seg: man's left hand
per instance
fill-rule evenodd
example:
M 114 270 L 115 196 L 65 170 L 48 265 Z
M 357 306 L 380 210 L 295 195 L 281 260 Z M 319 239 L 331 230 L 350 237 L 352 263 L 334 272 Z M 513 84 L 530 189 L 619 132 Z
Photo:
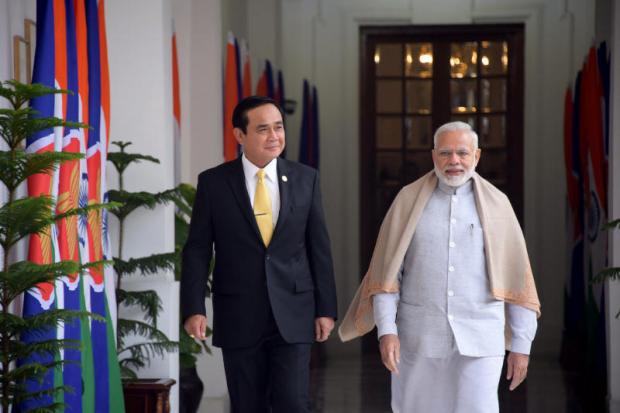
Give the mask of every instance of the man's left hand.
M 334 327 L 335 323 L 333 318 L 329 317 L 319 317 L 315 319 L 315 339 L 319 342 L 323 342 L 327 340 L 330 334 Z
M 510 352 L 507 359 L 507 380 L 512 380 L 510 384 L 509 389 L 511 391 L 518 387 L 525 379 L 527 375 L 527 370 L 529 362 L 529 355 L 514 352 Z

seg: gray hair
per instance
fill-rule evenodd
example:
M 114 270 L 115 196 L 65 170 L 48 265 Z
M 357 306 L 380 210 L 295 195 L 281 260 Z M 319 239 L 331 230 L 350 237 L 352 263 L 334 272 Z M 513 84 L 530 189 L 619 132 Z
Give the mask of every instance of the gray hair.
M 434 148 L 438 147 L 437 146 L 438 137 L 442 134 L 448 132 L 459 131 L 463 131 L 468 133 L 472 139 L 474 145 L 474 149 L 478 149 L 478 135 L 469 124 L 461 121 L 454 121 L 452 122 L 446 123 L 439 127 L 436 131 L 434 135 Z

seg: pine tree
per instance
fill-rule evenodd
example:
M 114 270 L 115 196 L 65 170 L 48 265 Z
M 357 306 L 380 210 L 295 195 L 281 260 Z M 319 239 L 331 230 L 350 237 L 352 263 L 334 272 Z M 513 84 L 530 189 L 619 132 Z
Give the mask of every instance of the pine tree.
M 108 153 L 108 160 L 114 165 L 119 177 L 119 190 L 108 190 L 109 200 L 118 205 L 109 211 L 119 220 L 119 237 L 118 254 L 113 260 L 117 277 L 116 294 L 118 306 L 139 307 L 144 314 L 143 320 L 133 320 L 119 317 L 117 321 L 117 351 L 122 377 L 133 379 L 138 378 L 135 370 L 149 365 L 151 357 L 160 356 L 178 349 L 178 343 L 172 341 L 157 327 L 158 315 L 162 308 L 161 301 L 156 291 L 152 290 L 130 291 L 123 289 L 123 280 L 125 276 L 136 273 L 148 275 L 164 270 L 174 270 L 178 257 L 178 252 L 155 254 L 144 257 L 125 259 L 123 255 L 123 244 L 125 232 L 125 221 L 132 212 L 139 208 L 152 209 L 159 205 L 175 201 L 178 196 L 178 189 L 172 189 L 157 193 L 152 193 L 143 191 L 133 192 L 124 189 L 124 173 L 129 165 L 145 161 L 159 164 L 159 160 L 151 156 L 124 151 L 132 142 L 115 141 L 111 143 L 118 147 L 120 151 Z M 127 345 L 126 338 L 131 335 L 142 337 L 147 341 L 135 344 Z
M 26 318 L 10 313 L 12 306 L 16 299 L 40 283 L 51 283 L 68 274 L 83 273 L 89 265 L 101 265 L 102 262 L 85 265 L 72 261 L 65 261 L 39 265 L 29 261 L 10 262 L 12 251 L 19 241 L 36 234 L 43 238 L 50 237 L 51 227 L 60 220 L 77 215 L 84 215 L 91 211 L 99 210 L 104 207 L 99 204 L 77 209 L 71 209 L 62 214 L 54 214 L 54 200 L 51 196 L 18 197 L 17 188 L 34 174 L 52 174 L 62 162 L 71 161 L 82 158 L 82 154 L 57 152 L 27 153 L 24 149 L 26 139 L 38 132 L 60 126 L 78 128 L 86 125 L 65 122 L 59 118 L 41 117 L 26 105 L 34 98 L 66 92 L 49 88 L 42 85 L 27 85 L 14 81 L 0 82 L 0 97 L 8 102 L 9 108 L 0 108 L 0 135 L 6 146 L 5 150 L 0 150 L 0 178 L 7 195 L 7 201 L 0 206 L 0 244 L 2 248 L 2 266 L 0 270 L 0 403 L 3 412 L 8 412 L 11 406 L 45 395 L 53 395 L 72 390 L 65 386 L 59 386 L 35 392 L 29 391 L 25 384 L 26 380 L 41 380 L 51 370 L 60 368 L 64 362 L 59 356 L 62 349 L 80 349 L 80 342 L 75 340 L 57 339 L 27 343 L 20 341 L 22 335 L 52 328 L 79 318 L 104 320 L 88 312 L 54 309 Z M 39 411 L 55 411 L 63 406 L 60 402 L 39 408 Z M 42 363 L 33 361 L 37 355 L 50 355 L 52 362 Z

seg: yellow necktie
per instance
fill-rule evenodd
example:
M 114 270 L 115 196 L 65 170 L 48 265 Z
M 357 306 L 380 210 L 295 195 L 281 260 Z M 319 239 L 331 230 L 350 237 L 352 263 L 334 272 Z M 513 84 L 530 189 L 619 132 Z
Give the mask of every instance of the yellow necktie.
M 270 196 L 264 180 L 265 176 L 265 171 L 261 168 L 256 174 L 258 178 L 255 194 L 253 210 L 258 227 L 265 246 L 268 246 L 271 240 L 273 232 L 273 222 Z

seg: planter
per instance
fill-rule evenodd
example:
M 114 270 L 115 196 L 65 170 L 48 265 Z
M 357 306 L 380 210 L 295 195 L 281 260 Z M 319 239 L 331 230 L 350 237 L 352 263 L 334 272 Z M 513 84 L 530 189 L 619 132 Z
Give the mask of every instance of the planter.
M 123 380 L 123 389 L 125 404 L 125 411 L 133 413 L 170 413 L 170 407 L 169 397 L 170 389 L 176 382 L 172 379 L 137 379 L 133 380 Z
M 179 383 L 180 413 L 196 413 L 200 405 L 204 388 L 203 383 L 197 373 L 196 367 L 180 368 Z

